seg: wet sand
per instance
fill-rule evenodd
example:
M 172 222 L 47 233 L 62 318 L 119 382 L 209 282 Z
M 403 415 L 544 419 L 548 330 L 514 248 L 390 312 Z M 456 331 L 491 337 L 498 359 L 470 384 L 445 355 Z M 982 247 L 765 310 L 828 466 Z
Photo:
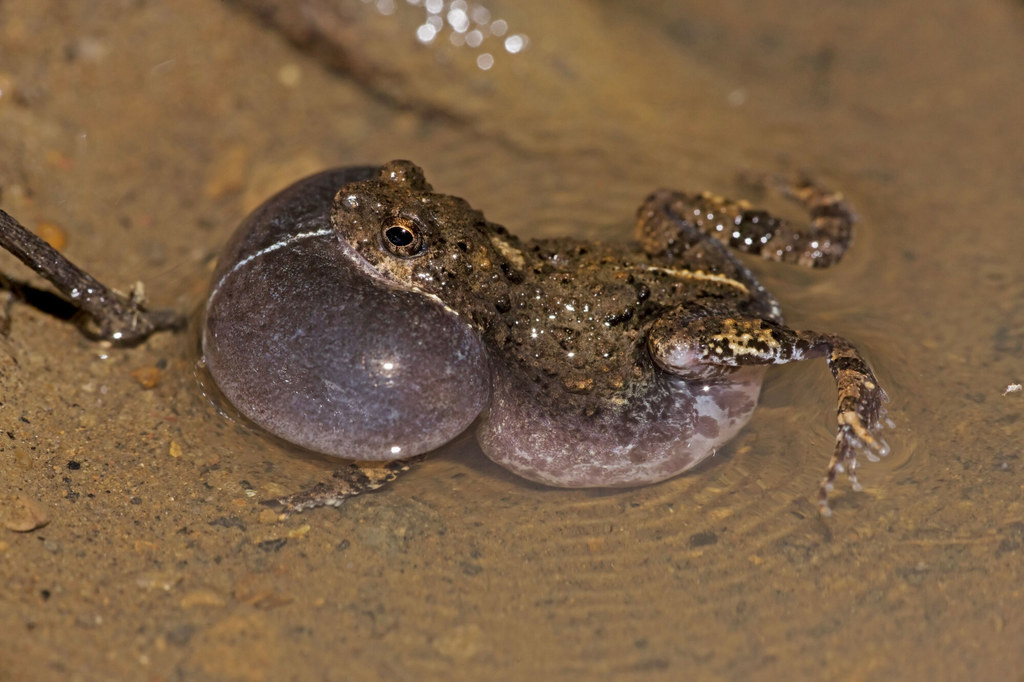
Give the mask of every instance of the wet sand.
M 823 362 L 772 369 L 753 421 L 710 462 L 669 482 L 627 491 L 565 491 L 528 484 L 487 461 L 470 439 L 450 445 L 382 492 L 282 520 L 257 502 L 323 478 L 331 463 L 295 453 L 220 414 L 196 386 L 196 332 L 158 335 L 135 349 L 106 348 L 88 340 L 67 321 L 15 300 L 0 353 L 0 680 L 70 680 L 735 679 L 932 680 L 1013 679 L 1024 666 L 1022 392 L 1005 392 L 1024 379 L 1024 250 L 1019 237 L 1023 201 L 1024 9 L 1019 2 L 931 3 L 926 17 L 907 1 L 814 8 L 788 0 L 710 8 L 701 3 L 500 3 L 487 8 L 529 43 L 518 55 L 492 35 L 478 48 L 452 46 L 446 32 L 425 47 L 415 37 L 425 9 L 399 3 L 307 2 L 311 25 L 257 18 L 253 2 L 109 3 L 8 0 L 0 3 L 0 206 L 32 227 L 53 222 L 67 238 L 62 251 L 105 282 L 125 290 L 141 278 L 152 304 L 192 311 L 200 306 L 217 251 L 247 212 L 275 190 L 319 168 L 405 157 L 423 165 L 436 189 L 462 196 L 519 234 L 613 238 L 627 232 L 640 199 L 659 186 L 737 194 L 736 172 L 805 169 L 845 193 L 860 215 L 854 247 L 837 268 L 815 271 L 751 262 L 794 326 L 843 334 L 866 354 L 892 398 L 891 457 L 861 469 L 864 493 L 837 485 L 831 520 L 818 519 L 813 496 L 832 447 L 834 387 Z M 26 268 L 0 253 L 0 274 L 45 289 Z M 485 51 L 494 58 L 487 72 L 476 61 Z

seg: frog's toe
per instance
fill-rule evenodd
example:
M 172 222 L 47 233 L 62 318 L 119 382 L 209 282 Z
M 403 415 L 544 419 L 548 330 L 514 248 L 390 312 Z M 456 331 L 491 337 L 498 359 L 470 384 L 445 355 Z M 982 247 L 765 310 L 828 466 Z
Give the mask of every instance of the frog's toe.
M 379 489 L 410 469 L 413 464 L 422 460 L 424 456 L 417 456 L 412 458 L 382 462 L 351 462 L 345 467 L 334 471 L 330 478 L 301 491 L 279 498 L 262 501 L 261 504 L 286 514 L 296 513 L 323 506 L 338 507 L 351 497 Z
M 823 516 L 829 516 L 831 512 L 828 498 L 834 487 L 835 478 L 839 475 L 845 473 L 854 492 L 859 492 L 863 489 L 856 475 L 858 451 L 862 452 L 869 461 L 875 462 L 890 453 L 890 447 L 880 432 L 886 426 L 891 426 L 892 422 L 885 415 L 885 411 L 880 402 L 875 406 L 870 406 L 867 412 L 855 410 L 841 411 L 838 416 L 838 427 L 835 450 L 829 463 L 828 469 L 819 489 L 819 507 Z
M 862 450 L 870 461 L 875 461 L 888 455 L 890 451 L 890 447 L 880 432 L 888 421 L 883 421 L 885 414 L 884 408 L 872 409 L 869 415 L 860 414 L 856 411 L 849 411 L 841 412 L 838 416 L 840 435 L 848 441 L 851 450 Z
M 260 504 L 286 516 L 294 513 L 298 513 L 314 508 L 327 506 L 338 507 L 349 497 L 360 493 L 345 489 L 339 489 L 336 485 L 326 482 L 321 482 L 311 487 L 283 497 L 270 499 L 261 501 Z

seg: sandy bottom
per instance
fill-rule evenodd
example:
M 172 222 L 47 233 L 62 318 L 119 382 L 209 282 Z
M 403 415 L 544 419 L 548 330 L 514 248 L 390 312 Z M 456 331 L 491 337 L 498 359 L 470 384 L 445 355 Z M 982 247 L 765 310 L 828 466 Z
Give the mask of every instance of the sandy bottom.
M 470 439 L 450 445 L 390 487 L 344 505 L 282 519 L 257 502 L 324 477 L 331 463 L 297 454 L 222 416 L 196 386 L 196 334 L 161 335 L 134 349 L 102 348 L 66 321 L 15 299 L 0 349 L 0 680 L 679 680 L 919 680 L 1006 679 L 1024 668 L 1023 392 L 1006 391 L 1024 378 L 1023 136 L 1024 9 L 1018 1 L 932 2 L 925 17 L 910 0 L 816 7 L 790 0 L 710 8 L 710 3 L 599 3 L 497 2 L 480 47 L 455 46 L 447 28 L 428 46 L 416 42 L 425 9 L 397 3 L 305 1 L 313 28 L 281 14 L 271 27 L 249 10 L 270 2 L 79 2 L 6 0 L 0 4 L 0 206 L 34 228 L 56 231 L 66 255 L 122 290 L 141 279 L 153 304 L 194 311 L 201 302 L 218 249 L 246 212 L 275 190 L 321 167 L 406 157 L 423 165 L 436 188 L 468 198 L 491 218 L 525 235 L 621 236 L 645 193 L 661 185 L 737 194 L 736 171 L 805 169 L 844 191 L 861 216 L 854 248 L 838 268 L 813 272 L 753 263 L 795 326 L 842 334 L 861 347 L 891 395 L 891 457 L 862 467 L 863 494 L 838 485 L 830 521 L 817 518 L 813 495 L 831 449 L 834 390 L 823 362 L 772 370 L 753 421 L 709 463 L 661 485 L 615 492 L 553 490 L 522 481 L 487 461 Z M 46 288 L 16 261 L 0 254 L 0 275 Z

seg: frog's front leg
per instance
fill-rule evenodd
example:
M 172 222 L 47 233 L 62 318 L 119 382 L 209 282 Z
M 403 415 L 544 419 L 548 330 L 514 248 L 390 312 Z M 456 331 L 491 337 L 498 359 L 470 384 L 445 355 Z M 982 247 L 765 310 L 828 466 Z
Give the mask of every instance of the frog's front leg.
M 276 508 L 286 514 L 300 512 L 323 506 L 339 507 L 343 502 L 352 497 L 379 489 L 409 470 L 413 464 L 422 460 L 424 456 L 417 456 L 412 458 L 379 462 L 353 461 L 343 468 L 335 470 L 330 478 L 320 482 L 309 488 L 280 498 L 264 501 L 263 504 Z
M 784 196 L 794 201 L 808 212 L 809 222 L 805 225 L 797 225 L 762 210 L 755 209 L 746 201 L 735 201 L 706 192 L 695 194 L 662 189 L 650 195 L 639 209 L 635 235 L 648 253 L 676 255 L 700 241 L 706 235 L 742 252 L 756 254 L 766 259 L 811 267 L 826 267 L 838 262 L 849 245 L 855 216 L 840 194 L 823 188 L 803 175 L 791 181 L 759 179 L 759 184 L 771 185 Z
M 838 389 L 837 432 L 836 447 L 819 490 L 819 502 L 823 515 L 829 515 L 828 496 L 837 473 L 846 472 L 855 490 L 861 489 L 856 477 L 856 451 L 862 447 L 871 461 L 886 455 L 890 449 L 880 434 L 885 416 L 885 403 L 888 399 L 867 363 L 850 342 L 838 336 L 808 331 L 798 331 L 761 319 L 722 317 L 690 310 L 668 315 L 653 324 L 648 336 L 648 346 L 655 362 L 666 371 L 692 381 L 712 381 L 727 375 L 736 368 L 752 365 L 775 365 L 825 356 Z

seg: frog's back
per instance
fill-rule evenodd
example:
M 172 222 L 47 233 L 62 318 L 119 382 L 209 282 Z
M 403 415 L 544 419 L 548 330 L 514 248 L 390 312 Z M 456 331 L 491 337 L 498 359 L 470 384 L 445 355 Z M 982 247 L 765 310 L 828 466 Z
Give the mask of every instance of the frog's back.
M 517 368 L 558 399 L 588 404 L 579 409 L 591 410 L 602 401 L 623 399 L 652 382 L 656 371 L 646 350 L 646 334 L 653 323 L 671 311 L 699 307 L 721 316 L 778 317 L 777 305 L 746 268 L 728 253 L 718 253 L 715 243 L 702 243 L 681 254 L 647 254 L 635 243 L 612 245 L 561 238 L 518 242 L 514 245 L 524 258 L 507 299 L 483 331 L 505 365 Z

